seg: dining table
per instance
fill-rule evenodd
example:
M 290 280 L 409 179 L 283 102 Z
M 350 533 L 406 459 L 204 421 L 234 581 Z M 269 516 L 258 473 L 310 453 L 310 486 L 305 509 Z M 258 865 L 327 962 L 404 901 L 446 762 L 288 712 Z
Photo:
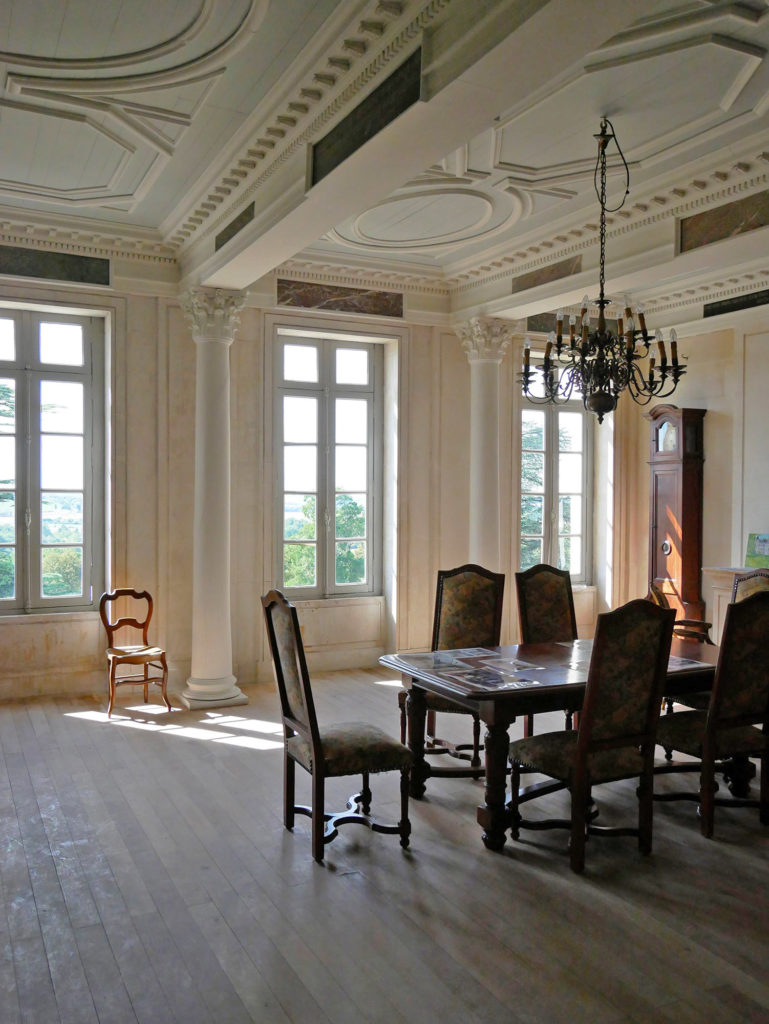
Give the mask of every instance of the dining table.
M 457 770 L 427 761 L 425 745 L 426 693 L 430 692 L 448 698 L 477 715 L 486 727 L 484 740 L 485 778 L 484 802 L 476 811 L 485 847 L 495 851 L 503 850 L 511 820 L 506 801 L 509 727 L 519 716 L 562 710 L 576 712 L 581 708 L 588 676 L 593 640 L 579 639 L 574 641 L 389 654 L 380 658 L 380 664 L 401 674 L 402 685 L 407 689 L 408 744 L 413 755 L 410 794 L 419 800 L 425 793 L 428 778 L 456 775 Z M 711 690 L 718 654 L 717 646 L 673 638 L 665 691 L 666 698 L 685 698 L 686 694 Z

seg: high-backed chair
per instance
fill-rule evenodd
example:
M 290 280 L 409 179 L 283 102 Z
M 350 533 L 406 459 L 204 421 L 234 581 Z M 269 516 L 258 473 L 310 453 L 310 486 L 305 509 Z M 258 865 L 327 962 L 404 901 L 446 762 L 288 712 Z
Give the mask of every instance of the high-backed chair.
M 505 580 L 504 574 L 493 572 L 475 564 L 466 564 L 453 569 L 438 571 L 431 650 L 448 650 L 475 647 L 494 647 L 499 645 Z M 427 753 L 445 753 L 469 762 L 475 776 L 482 775 L 480 752 L 480 721 L 477 714 L 447 698 L 426 692 L 427 722 Z M 436 712 L 471 714 L 473 719 L 473 744 L 454 744 L 436 737 Z M 400 690 L 398 696 L 400 719 L 401 742 L 406 743 L 407 707 L 408 691 Z
M 409 749 L 373 725 L 361 722 L 336 723 L 326 727 L 318 726 L 310 682 L 296 610 L 279 591 L 273 590 L 261 598 L 280 699 L 284 736 L 284 825 L 289 830 L 293 830 L 295 813 L 306 815 L 312 819 L 312 854 L 316 861 L 323 862 L 324 845 L 336 838 L 340 824 L 360 823 L 377 832 L 400 835 L 400 845 L 405 848 L 409 845 L 408 791 L 411 757 Z M 395 770 L 400 771 L 401 819 L 397 825 L 380 824 L 370 816 L 371 791 L 369 787 L 369 774 Z M 325 779 L 356 774 L 362 775 L 362 790 L 348 800 L 346 812 L 332 813 L 325 812 Z M 298 762 L 312 777 L 312 808 L 295 804 L 295 766 Z
M 167 695 L 168 671 L 165 652 L 162 648 L 148 644 L 148 630 L 154 607 L 153 599 L 147 591 L 137 591 L 131 588 L 119 588 L 113 591 L 102 594 L 99 605 L 99 613 L 107 635 L 108 687 L 109 696 L 108 717 L 112 714 L 116 688 L 123 684 L 143 685 L 144 703 L 148 702 L 148 691 L 150 684 L 160 687 L 162 698 L 170 712 L 172 706 Z M 115 643 L 115 635 L 129 629 L 140 636 L 141 643 L 119 645 Z M 113 616 L 117 607 L 116 601 L 128 606 L 133 615 Z M 126 666 L 142 666 L 141 673 L 120 674 L 120 669 Z
M 655 734 L 668 663 L 675 613 L 640 599 L 598 616 L 589 673 L 578 729 L 549 733 L 513 741 L 510 746 L 512 836 L 519 839 L 519 829 L 567 828 L 571 831 L 570 854 L 572 871 L 581 872 L 584 867 L 586 834 L 637 835 L 642 853 L 650 853 L 652 843 L 653 773 Z M 639 776 L 637 828 L 602 827 L 589 823 L 588 809 L 593 785 Z M 520 818 L 520 783 L 522 771 L 536 771 L 557 780 L 571 792 L 571 818 L 530 821 Z
M 571 579 L 569 572 L 546 564 L 539 564 L 515 574 L 520 634 L 520 642 L 526 644 L 575 641 L 578 637 Z M 530 735 L 533 730 L 533 716 L 526 715 L 523 735 Z M 572 727 L 572 710 L 566 710 L 566 728 Z
M 765 569 L 756 569 L 749 572 L 735 575 L 733 585 L 731 598 L 732 602 L 742 601 L 755 592 L 769 590 L 769 570 Z
M 766 644 L 769 633 L 769 591 L 765 590 L 728 605 L 710 702 L 707 710 L 680 711 L 661 720 L 658 733 L 659 743 L 699 759 L 700 784 L 698 793 L 674 793 L 658 795 L 659 800 L 687 799 L 699 801 L 701 830 L 704 836 L 712 838 L 714 823 L 714 805 L 721 804 L 736 807 L 759 807 L 761 824 L 769 824 L 769 649 Z M 717 798 L 715 776 L 718 761 L 737 758 L 761 757 L 760 799 L 756 800 L 741 797 Z

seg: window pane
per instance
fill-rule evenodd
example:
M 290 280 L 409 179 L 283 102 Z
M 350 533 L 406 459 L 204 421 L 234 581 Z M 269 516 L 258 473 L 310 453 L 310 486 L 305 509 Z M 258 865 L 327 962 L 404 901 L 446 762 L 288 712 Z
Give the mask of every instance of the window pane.
M 544 454 L 523 451 L 521 461 L 521 487 L 522 491 L 544 492 L 544 484 L 545 480 L 544 463 L 545 458 Z
M 520 568 L 524 570 L 542 562 L 542 543 L 540 539 L 534 538 L 521 538 L 521 545 Z
M 44 492 L 41 499 L 41 538 L 43 543 L 69 543 L 83 543 L 83 495 L 75 493 L 60 493 Z
M 560 412 L 558 418 L 559 450 L 577 452 L 582 451 L 583 429 L 583 416 L 577 413 Z
M 310 445 L 291 445 L 284 447 L 284 489 L 288 491 L 313 492 L 317 490 L 317 447 Z
M 335 576 L 337 585 L 350 584 L 359 584 L 366 581 L 366 547 L 365 542 L 359 541 L 336 543 Z
M 15 493 L 12 491 L 0 491 L 0 542 L 5 543 L 13 543 L 15 540 Z
M 309 495 L 285 494 L 284 499 L 284 539 L 296 540 L 300 539 L 315 540 L 316 536 L 317 501 L 315 495 Z
M 43 597 L 64 597 L 81 596 L 83 587 L 82 582 L 82 547 L 46 547 L 41 550 L 41 591 Z
M 335 427 L 335 439 L 337 443 L 360 444 L 365 444 L 367 440 L 367 419 L 368 403 L 364 400 L 337 399 L 335 403 L 336 422 Z
M 573 537 L 563 537 L 559 538 L 559 552 L 558 567 L 567 570 L 574 575 L 582 573 L 582 541 L 581 537 L 575 536 Z
M 582 490 L 582 455 L 578 454 L 561 454 L 558 461 L 559 483 L 558 489 L 560 493 L 567 492 L 575 492 L 580 493 Z
M 15 359 L 15 335 L 14 337 L 15 324 L 12 319 L 1 318 L 0 321 L 0 360 L 11 360 Z
M 311 587 L 316 585 L 316 549 L 314 544 L 283 544 L 284 585 L 286 588 L 297 587 Z
M 284 440 L 288 442 L 308 442 L 313 443 L 317 441 L 317 399 L 307 397 L 285 396 L 283 402 L 283 422 Z
M 283 348 L 284 357 L 283 374 L 285 380 L 304 382 L 318 382 L 318 349 L 314 346 L 285 344 Z
M 4 378 L 0 380 L 0 434 L 12 434 L 15 430 L 15 380 Z
M 0 599 L 13 599 L 15 596 L 15 548 L 0 548 Z
M 521 534 L 543 534 L 544 510 L 544 498 L 535 496 L 525 495 L 521 497 Z
M 530 411 L 526 410 L 522 412 L 522 449 L 533 449 L 541 451 L 545 449 L 545 413 L 538 411 Z
M 0 486 L 10 488 L 15 486 L 15 439 L 12 437 L 0 437 Z
M 84 389 L 82 384 L 74 382 L 50 381 L 40 381 L 40 427 L 43 432 L 83 433 L 83 401 Z
M 368 384 L 369 372 L 368 368 L 369 360 L 368 352 L 361 349 L 336 349 L 336 383 L 341 384 L 364 385 Z
M 581 534 L 582 530 L 582 497 L 578 495 L 560 495 L 559 500 L 559 534 Z
M 84 364 L 82 327 L 77 324 L 47 323 L 41 321 L 40 326 L 39 344 L 40 362 L 44 363 L 74 366 L 80 366 Z
M 335 453 L 336 460 L 335 491 L 366 491 L 367 479 L 367 448 L 360 446 L 345 446 L 337 445 Z
M 366 534 L 366 494 L 337 494 L 335 499 L 336 515 L 335 525 L 337 538 L 364 538 Z
M 47 435 L 41 438 L 41 487 L 50 490 L 68 489 L 83 490 L 83 437 Z

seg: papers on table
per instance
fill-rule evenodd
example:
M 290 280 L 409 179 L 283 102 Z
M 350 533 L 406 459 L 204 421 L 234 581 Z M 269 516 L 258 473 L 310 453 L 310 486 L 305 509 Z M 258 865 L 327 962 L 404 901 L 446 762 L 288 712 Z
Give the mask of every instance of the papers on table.
M 471 686 L 498 689 L 513 689 L 540 684 L 533 674 L 542 671 L 542 667 L 519 659 L 501 656 L 496 652 L 481 648 L 470 648 L 452 651 L 438 651 L 402 656 L 403 661 L 422 671 L 431 670 L 432 674 L 443 680 Z

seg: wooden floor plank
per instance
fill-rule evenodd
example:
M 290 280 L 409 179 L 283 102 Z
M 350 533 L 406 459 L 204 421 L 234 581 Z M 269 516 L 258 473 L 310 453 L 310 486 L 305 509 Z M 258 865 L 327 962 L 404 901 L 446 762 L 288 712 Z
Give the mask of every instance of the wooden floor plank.
M 702 839 L 692 803 L 655 805 L 654 853 L 641 858 L 633 840 L 589 841 L 585 876 L 569 872 L 565 833 L 529 833 L 497 855 L 484 850 L 474 815 L 484 787 L 474 780 L 429 779 L 426 800 L 411 802 L 412 848 L 404 853 L 395 838 L 344 826 L 319 867 L 311 858 L 309 820 L 299 817 L 293 835 L 282 827 L 282 764 L 277 697 L 272 687 L 250 687 L 248 705 L 206 712 L 145 706 L 126 690 L 110 722 L 101 697 L 6 703 L 0 716 L 0 1021 L 140 1022 L 341 1024 L 428 1021 L 470 1024 L 638 1024 L 642 1021 L 762 1021 L 769 1019 L 769 931 L 766 927 L 769 830 L 760 827 L 756 812 L 717 808 L 715 840 Z M 367 719 L 398 735 L 397 687 L 379 670 L 348 670 L 316 676 L 316 700 L 321 721 Z M 635 816 L 634 785 L 609 786 L 599 799 L 602 818 Z M 398 818 L 398 779 L 392 774 L 374 779 L 374 809 L 381 818 Z M 470 738 L 467 716 L 439 716 L 439 732 L 456 741 Z M 327 804 L 340 807 L 358 781 L 331 780 Z M 565 813 L 569 797 L 557 793 L 528 814 Z M 536 731 L 562 728 L 563 715 L 537 716 Z M 298 772 L 298 799 L 309 801 L 309 776 Z M 666 779 L 661 786 L 694 785 L 694 779 Z

